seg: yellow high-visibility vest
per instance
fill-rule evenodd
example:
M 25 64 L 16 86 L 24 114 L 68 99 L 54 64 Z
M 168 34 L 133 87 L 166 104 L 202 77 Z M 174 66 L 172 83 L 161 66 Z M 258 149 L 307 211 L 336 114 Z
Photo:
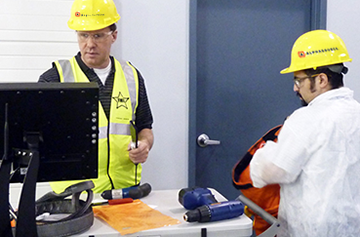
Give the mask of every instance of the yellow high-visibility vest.
M 115 65 L 115 72 L 110 111 L 110 116 L 109 121 L 107 118 L 100 102 L 99 103 L 99 127 L 98 142 L 99 146 L 98 163 L 98 178 L 92 180 L 95 185 L 93 192 L 98 193 L 114 188 L 119 189 L 137 185 L 141 179 L 141 172 L 142 168 L 140 164 L 136 166 L 129 158 L 128 145 L 131 141 L 129 120 L 135 120 L 135 112 L 138 101 L 138 77 L 136 69 L 130 63 L 123 61 L 120 62 L 114 59 Z M 89 82 L 89 80 L 83 72 L 77 63 L 75 57 L 69 60 L 60 60 L 55 62 L 60 78 L 60 82 Z M 75 181 L 67 181 L 51 182 L 50 184 L 53 190 L 57 193 L 61 192 L 67 187 L 75 183 L 80 182 L 84 180 L 77 180 Z M 135 184 L 135 179 L 138 182 Z

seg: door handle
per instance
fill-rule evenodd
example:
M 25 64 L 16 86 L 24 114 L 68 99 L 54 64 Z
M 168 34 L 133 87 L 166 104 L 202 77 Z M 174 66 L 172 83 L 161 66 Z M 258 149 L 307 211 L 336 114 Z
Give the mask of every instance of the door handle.
M 201 147 L 205 147 L 209 145 L 219 145 L 220 143 L 220 141 L 216 140 L 210 140 L 210 139 L 207 134 L 202 134 L 198 136 L 197 140 L 197 144 Z

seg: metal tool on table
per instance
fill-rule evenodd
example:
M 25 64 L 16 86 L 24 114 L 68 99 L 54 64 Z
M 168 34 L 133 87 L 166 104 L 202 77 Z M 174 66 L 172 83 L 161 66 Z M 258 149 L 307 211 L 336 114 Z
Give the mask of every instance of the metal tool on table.
M 121 199 L 117 199 L 101 200 L 96 200 L 92 202 L 92 206 L 107 205 L 116 205 L 121 204 L 132 203 L 134 200 L 131 198 L 125 198 Z
M 193 221 L 204 222 L 216 221 L 220 220 L 229 219 L 242 215 L 244 211 L 244 205 L 248 206 L 252 210 L 258 215 L 271 225 L 267 230 L 257 237 L 274 237 L 277 233 L 280 226 L 280 222 L 274 217 L 249 199 L 243 195 L 239 195 L 234 201 L 217 202 L 214 196 L 209 189 L 205 188 L 184 188 L 179 191 L 178 199 L 180 203 L 189 211 L 184 214 L 184 220 L 188 222 L 195 222 Z
M 238 200 L 232 201 L 218 202 L 212 194 L 209 189 L 201 188 L 186 188 L 180 190 L 179 195 L 179 201 L 185 208 L 189 210 L 183 216 L 185 221 L 190 222 L 208 222 L 221 220 L 234 218 L 239 216 L 244 213 L 244 206 L 242 202 Z
M 138 199 L 146 196 L 150 193 L 152 189 L 150 185 L 151 184 L 145 183 L 139 186 L 135 186 L 122 189 L 118 189 L 108 190 L 104 191 L 101 195 L 103 198 L 108 200 L 115 199 L 123 199 L 127 198 Z

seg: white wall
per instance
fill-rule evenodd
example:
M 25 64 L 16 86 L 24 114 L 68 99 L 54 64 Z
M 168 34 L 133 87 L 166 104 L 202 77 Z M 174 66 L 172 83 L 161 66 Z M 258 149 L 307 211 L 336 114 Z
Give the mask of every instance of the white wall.
M 71 0 L 53 1 L 31 0 L 19 0 L 15 1 L 5 0 L 0 0 L 0 82 L 36 82 L 42 72 L 51 67 L 51 62 L 57 59 L 71 57 L 77 50 L 77 45 L 74 31 L 68 30 L 67 23 L 72 2 Z
M 346 45 L 350 56 L 354 61 L 345 64 L 349 67 L 349 71 L 345 78 L 345 85 L 353 90 L 354 90 L 354 97 L 360 102 L 360 49 L 359 45 L 360 41 L 360 18 L 359 14 L 360 6 L 360 2 L 357 0 L 327 0 L 327 29 L 335 33 L 341 37 Z
M 148 182 L 156 189 L 178 189 L 187 186 L 188 178 L 188 88 L 188 40 L 189 36 L 188 31 L 189 12 L 188 1 L 170 0 L 122 0 L 116 2 L 121 18 L 119 22 L 119 37 L 112 51 L 113 55 L 130 61 L 140 70 L 145 79 L 148 94 L 154 119 L 153 129 L 155 137 L 155 142 L 148 160 L 143 167 L 143 182 Z

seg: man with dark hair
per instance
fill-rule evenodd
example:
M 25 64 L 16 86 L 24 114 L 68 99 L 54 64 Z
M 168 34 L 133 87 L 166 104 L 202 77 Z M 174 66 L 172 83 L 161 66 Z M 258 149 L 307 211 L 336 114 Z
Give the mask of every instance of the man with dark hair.
M 343 74 L 345 74 L 348 72 L 348 68 L 343 65 L 345 64 L 341 63 L 339 64 L 331 65 L 327 66 L 323 66 L 315 69 L 311 68 L 309 69 L 305 69 L 304 72 L 308 77 L 309 75 L 310 83 L 310 89 L 311 91 L 315 91 L 315 79 L 314 75 L 318 75 L 322 73 L 326 75 L 328 79 L 329 83 L 331 89 L 334 89 L 339 88 L 344 86 L 343 79 Z M 303 105 L 308 105 L 306 104 L 308 103 L 303 100 L 302 99 Z M 295 85 L 299 82 L 295 80 Z M 301 97 L 299 93 L 297 91 L 297 95 Z
M 138 185 L 141 179 L 141 164 L 147 160 L 148 154 L 153 144 L 153 137 L 152 126 L 153 120 L 146 92 L 144 80 L 139 72 L 130 62 L 117 60 L 110 55 L 110 48 L 117 38 L 116 23 L 120 18 L 113 0 L 75 0 L 71 10 L 71 14 L 68 24 L 69 28 L 76 31 L 80 52 L 70 60 L 60 60 L 53 63 L 53 67 L 40 76 L 39 82 L 96 82 L 99 86 L 99 132 L 98 136 L 99 148 L 99 157 L 98 178 L 93 180 L 95 187 L 93 191 L 97 193 L 112 189 L 120 189 Z M 136 148 L 131 146 L 130 125 L 131 120 L 135 121 L 138 132 L 139 141 Z M 55 192 L 60 192 L 78 180 L 73 182 L 52 182 L 51 186 Z
M 359 187 L 360 173 L 360 105 L 353 97 L 353 93 L 350 89 L 343 86 L 343 76 L 348 70 L 343 63 L 351 61 L 344 43 L 340 37 L 333 33 L 325 30 L 316 30 L 305 33 L 296 40 L 292 49 L 290 66 L 280 73 L 294 73 L 294 90 L 306 106 L 294 111 L 286 120 L 279 134 L 277 142 L 267 141 L 264 147 L 256 151 L 250 164 L 250 174 L 254 186 L 260 188 L 273 183 L 280 184 L 280 201 L 278 217 L 281 222 L 281 230 L 277 237 L 318 236 L 330 237 L 345 236 L 360 236 L 360 191 Z

